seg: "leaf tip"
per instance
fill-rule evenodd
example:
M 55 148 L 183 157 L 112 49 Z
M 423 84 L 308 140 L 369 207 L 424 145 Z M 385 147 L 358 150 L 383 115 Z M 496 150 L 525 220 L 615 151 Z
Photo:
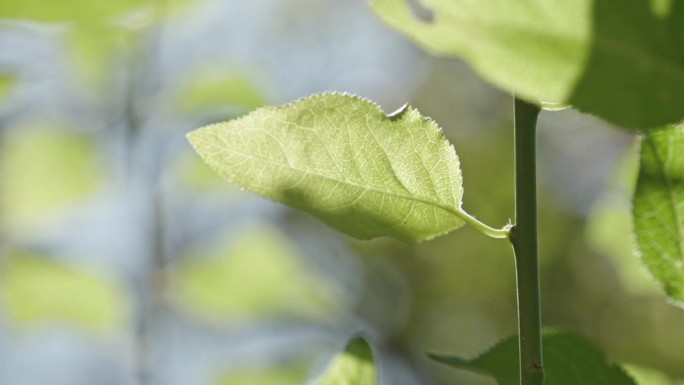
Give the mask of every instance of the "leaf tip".
M 199 130 L 198 128 L 187 133 L 186 134 L 185 136 L 187 141 L 194 147 L 195 147 L 195 145 L 197 137 L 197 133 Z

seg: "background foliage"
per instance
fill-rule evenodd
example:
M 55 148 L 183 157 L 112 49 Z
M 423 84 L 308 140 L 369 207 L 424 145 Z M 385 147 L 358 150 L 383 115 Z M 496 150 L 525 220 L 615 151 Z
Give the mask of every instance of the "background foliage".
M 334 89 L 357 93 L 376 101 L 389 113 L 407 102 L 437 121 L 458 152 L 467 189 L 465 209 L 489 223 L 506 223 L 512 214 L 511 99 L 477 78 L 463 62 L 429 57 L 385 28 L 362 1 L 264 0 L 248 2 L 215 0 L 96 2 L 64 2 L 58 11 L 47 6 L 49 1 L 11 0 L 0 12 L 0 274 L 0 384 L 89 384 L 107 379 L 110 384 L 300 384 L 319 375 L 332 355 L 355 331 L 364 331 L 377 346 L 385 384 L 494 384 L 491 379 L 427 362 L 422 351 L 447 351 L 469 359 L 515 331 L 514 281 L 509 246 L 490 240 L 469 228 L 414 247 L 386 239 L 360 243 L 338 234 L 306 215 L 272 204 L 220 181 L 192 154 L 184 133 L 205 123 L 232 118 L 263 104 L 279 104 L 315 92 Z M 623 363 L 645 384 L 677 384 L 684 379 L 684 316 L 681 309 L 670 305 L 633 255 L 629 224 L 630 196 L 635 180 L 634 138 L 586 115 L 567 110 L 540 118 L 542 278 L 545 324 L 579 332 L 596 342 L 612 361 Z

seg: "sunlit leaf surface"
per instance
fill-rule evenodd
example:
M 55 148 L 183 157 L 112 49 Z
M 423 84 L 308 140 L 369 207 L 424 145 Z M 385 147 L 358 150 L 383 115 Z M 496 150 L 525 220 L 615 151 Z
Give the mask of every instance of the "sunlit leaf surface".
M 428 50 L 439 55 L 463 57 L 483 76 L 499 86 L 531 101 L 545 100 L 568 103 L 618 124 L 630 127 L 649 127 L 676 121 L 684 117 L 684 52 L 680 19 L 684 17 L 684 2 L 671 1 L 615 0 L 606 1 L 584 0 L 567 1 L 557 0 L 539 0 L 519 1 L 497 0 L 474 1 L 464 0 L 372 0 L 372 7 L 388 24 L 402 32 Z
M 337 356 L 330 365 L 321 379 L 315 385 L 378 385 L 378 374 L 376 365 L 372 350 L 368 342 L 363 337 L 357 337 L 350 341 L 344 351 Z
M 389 117 L 374 103 L 351 95 L 330 93 L 312 96 L 284 106 L 261 108 L 242 118 L 205 127 L 190 133 L 188 138 L 202 158 L 223 177 L 267 198 L 307 211 L 339 230 L 361 239 L 368 239 L 384 235 L 410 241 L 423 241 L 460 227 L 465 223 L 454 214 L 461 211 L 462 190 L 459 163 L 456 153 L 434 121 L 422 116 L 410 105 Z
M 166 1 L 144 0 L 65 0 L 61 1 L 43 0 L 5 0 L 0 8 L 0 22 L 4 19 L 34 22 L 55 23 L 62 23 L 69 29 L 65 35 L 70 52 L 77 74 L 91 85 L 101 85 L 112 65 L 117 62 L 115 58 L 130 41 L 133 34 L 161 19 L 186 8 L 193 0 L 170 0 Z
M 633 204 L 634 224 L 637 244 L 642 260 L 656 280 L 660 282 L 669 296 L 680 303 L 684 301 L 684 155 L 684 126 L 672 126 L 659 130 L 653 131 L 644 137 L 641 146 L 640 169 Z
M 608 363 L 602 353 L 584 339 L 569 333 L 546 331 L 543 336 L 545 381 L 545 385 L 635 385 L 634 381 L 618 366 Z M 431 358 L 456 368 L 472 371 L 492 376 L 496 379 L 499 385 L 519 385 L 519 350 L 518 339 L 515 335 L 502 341 L 480 356 L 472 360 L 465 360 L 460 358 L 440 355 L 431 355 Z

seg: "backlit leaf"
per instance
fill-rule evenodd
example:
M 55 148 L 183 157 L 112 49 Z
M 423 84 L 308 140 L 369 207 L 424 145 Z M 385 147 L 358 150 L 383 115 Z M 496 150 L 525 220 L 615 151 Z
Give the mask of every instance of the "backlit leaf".
M 361 337 L 357 337 L 349 342 L 344 351 L 335 358 L 326 371 L 324 375 L 315 385 L 378 385 L 378 376 L 377 369 L 372 350 L 367 341 Z
M 671 126 L 666 128 L 653 131 L 644 137 L 641 146 L 640 167 L 633 204 L 634 229 L 641 259 L 655 279 L 660 282 L 669 296 L 679 302 L 684 301 L 684 156 L 684 126 Z
M 371 0 L 372 7 L 385 22 L 402 32 L 431 52 L 439 55 L 464 57 L 482 76 L 499 86 L 533 102 L 544 100 L 570 104 L 618 124 L 630 127 L 650 127 L 676 121 L 684 116 L 684 52 L 680 19 L 684 18 L 684 3 L 676 1 L 657 6 L 658 1 L 630 0 L 535 0 L 519 1 L 497 0 Z
M 618 366 L 608 363 L 601 352 L 585 340 L 569 333 L 548 331 L 543 335 L 545 385 L 635 385 L 634 381 Z M 497 381 L 499 385 L 519 385 L 519 349 L 518 338 L 515 336 L 505 339 L 477 358 L 470 360 L 465 360 L 460 358 L 440 355 L 430 355 L 435 360 L 457 368 L 493 376 Z
M 261 108 L 239 119 L 208 126 L 190 133 L 188 138 L 201 157 L 223 177 L 265 197 L 311 213 L 335 228 L 362 240 L 387 235 L 403 240 L 423 241 L 463 226 L 461 203 L 462 192 L 459 162 L 454 150 L 434 121 L 420 115 L 417 110 L 409 106 L 388 117 L 374 103 L 351 95 L 330 93 L 309 97 L 284 106 Z

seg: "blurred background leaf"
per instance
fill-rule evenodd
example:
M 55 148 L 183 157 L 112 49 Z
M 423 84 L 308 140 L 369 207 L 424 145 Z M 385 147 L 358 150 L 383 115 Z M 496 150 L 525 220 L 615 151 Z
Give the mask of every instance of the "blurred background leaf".
M 330 364 L 322 378 L 315 383 L 318 385 L 352 384 L 361 385 L 376 385 L 379 380 L 379 374 L 370 343 L 363 337 L 356 337 L 351 339 L 343 351 L 338 354 Z
M 67 0 L 57 3 L 47 0 L 28 0 L 24 1 L 10 1 L 5 3 L 0 14 L 0 18 L 17 19 L 28 19 L 51 22 L 75 20 L 81 22 L 102 22 L 112 18 L 122 16 L 146 3 L 148 1 L 136 0 L 125 0 L 113 2 L 102 0 L 87 1 L 81 0 Z
M 625 365 L 625 369 L 629 375 L 633 377 L 636 383 L 642 385 L 684 385 L 684 381 L 675 380 L 662 372 L 644 367 L 632 365 Z
M 207 257 L 194 253 L 176 268 L 177 294 L 174 296 L 192 316 L 202 315 L 218 322 L 269 316 L 324 317 L 333 317 L 335 304 L 338 300 L 328 283 L 317 276 L 305 266 L 294 245 L 279 231 L 268 226 L 257 226 L 250 230 L 242 231 L 238 234 L 226 236 L 227 241 L 220 243 Z
M 587 218 L 586 236 L 588 245 L 594 250 L 611 258 L 624 288 L 631 293 L 647 295 L 660 295 L 661 291 L 656 282 L 648 273 L 646 268 L 636 254 L 636 247 L 633 237 L 633 224 L 631 212 L 631 201 L 638 170 L 638 141 L 626 149 L 607 187 L 594 204 Z
M 60 324 L 79 329 L 87 329 L 99 332 L 118 331 L 124 324 L 126 316 L 126 303 L 124 290 L 111 278 L 98 273 L 60 264 L 40 256 L 27 253 L 16 253 L 5 260 L 0 275 L 0 282 L 2 303 L 10 322 L 18 327 L 25 328 L 49 324 Z
M 255 370 L 251 372 L 244 371 L 231 372 L 220 377 L 214 385 L 268 385 L 272 384 L 293 385 L 300 385 L 305 383 L 307 374 L 305 370 L 293 365 L 286 366 L 288 367 Z
M 46 122 L 21 125 L 7 129 L 0 145 L 0 172 L 3 177 L 3 182 L 0 186 L 0 210 L 3 214 L 3 226 L 11 228 L 31 225 L 92 195 L 105 180 L 106 172 L 98 160 L 94 145 L 88 136 L 77 133 L 58 123 Z
M 243 114 L 265 104 L 265 99 L 257 84 L 245 74 L 236 69 L 221 67 L 207 67 L 188 75 L 182 87 L 178 92 L 178 105 L 188 114 L 209 113 L 223 114 L 223 116 L 218 116 L 217 119 L 226 118 L 227 109 L 233 109 L 233 114 Z
M 14 81 L 13 77 L 8 74 L 6 74 L 0 73 L 0 101 L 2 101 L 10 92 L 12 88 Z

